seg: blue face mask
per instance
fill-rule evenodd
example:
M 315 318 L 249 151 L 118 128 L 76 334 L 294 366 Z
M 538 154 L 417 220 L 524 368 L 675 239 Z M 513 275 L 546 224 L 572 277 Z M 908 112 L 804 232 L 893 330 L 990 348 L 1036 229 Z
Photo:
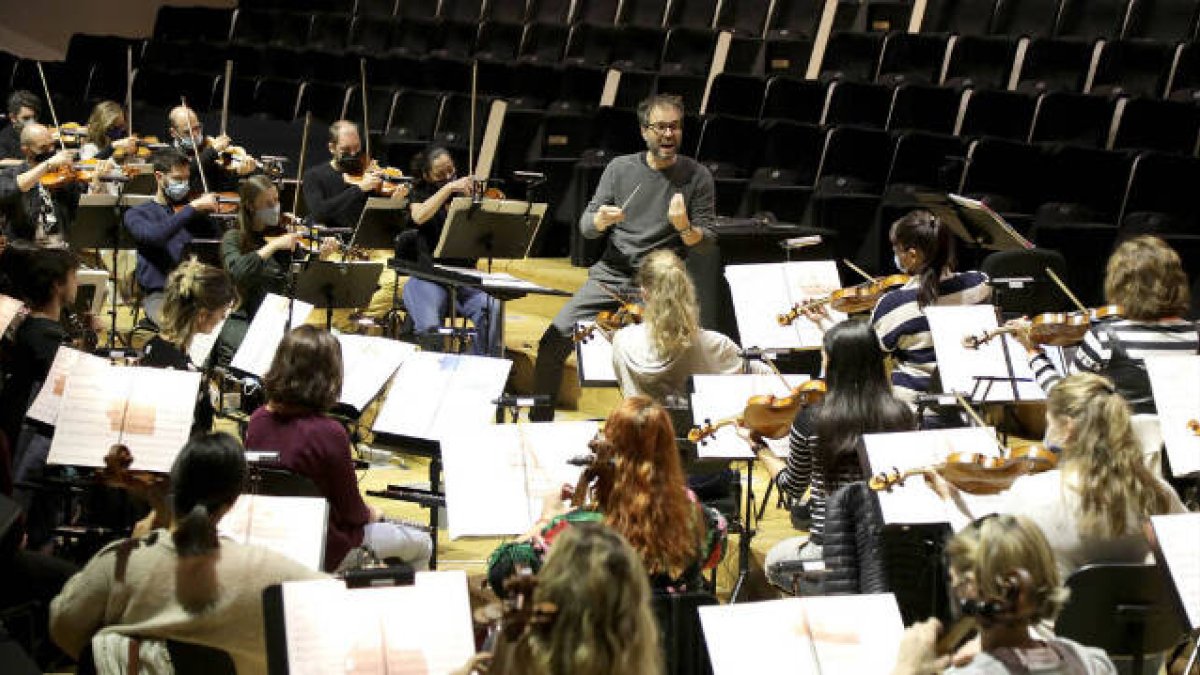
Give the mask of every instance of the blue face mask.
M 163 187 L 164 195 L 169 202 L 176 203 L 180 203 L 186 199 L 190 191 L 190 186 L 189 181 L 185 180 L 179 181 L 169 179 Z
M 186 137 L 179 138 L 175 141 L 179 148 L 187 152 L 191 152 L 195 146 L 190 136 Z

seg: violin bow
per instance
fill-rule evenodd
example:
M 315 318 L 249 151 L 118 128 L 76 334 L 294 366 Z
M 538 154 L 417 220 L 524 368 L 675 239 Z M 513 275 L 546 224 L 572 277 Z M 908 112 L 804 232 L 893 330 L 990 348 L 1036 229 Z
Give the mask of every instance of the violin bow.
M 366 69 L 366 62 L 365 58 L 360 58 L 360 67 L 361 89 L 363 115 L 363 147 L 365 150 L 365 159 L 364 164 L 372 158 L 370 146 L 370 138 L 371 134 L 369 122 L 368 109 L 368 95 Z
M 223 98 L 220 122 L 220 135 L 225 136 L 227 131 L 228 111 L 229 106 L 233 61 L 227 58 L 225 65 L 223 91 Z
M 478 60 L 474 59 L 472 66 L 471 91 L 469 116 L 468 169 L 474 177 L 475 165 L 475 136 L 476 114 L 477 88 L 478 66 Z
M 292 207 L 292 213 L 297 215 L 302 184 L 302 177 L 307 148 L 309 130 L 311 121 L 311 111 L 305 111 L 305 121 L 302 138 L 295 182 L 295 190 Z
M 958 403 L 973 421 L 975 425 L 982 428 L 988 426 L 981 416 L 971 403 L 960 393 L 955 392 L 954 397 Z M 1002 456 L 1008 454 L 1008 450 L 1000 441 L 997 437 L 996 442 Z
M 190 119 L 193 113 L 192 109 L 188 105 L 185 97 L 181 96 L 181 104 L 187 117 L 186 121 L 188 128 L 188 132 L 193 144 L 193 153 L 195 156 L 197 169 L 201 178 L 202 187 L 205 194 L 210 192 L 200 155 L 201 149 L 192 125 L 190 123 Z
M 843 258 L 842 261 L 846 266 L 861 276 L 868 282 L 872 282 L 876 281 L 876 278 L 870 275 L 848 259 Z
M 1048 276 L 1064 293 L 1073 304 L 1077 307 L 1080 312 L 1087 313 L 1087 308 L 1073 292 L 1068 287 L 1065 283 L 1051 268 L 1047 267 L 1045 271 Z
M 40 78 L 46 99 L 48 109 L 55 127 L 58 131 L 58 138 L 61 151 L 66 149 L 63 131 L 59 123 L 53 103 L 52 98 L 43 67 L 41 62 L 37 60 L 36 65 Z
M 134 127 L 132 114 L 133 110 L 133 54 L 132 45 L 127 46 L 126 63 L 127 74 L 126 89 L 126 120 L 127 132 L 132 136 Z M 136 152 L 134 154 L 136 160 Z

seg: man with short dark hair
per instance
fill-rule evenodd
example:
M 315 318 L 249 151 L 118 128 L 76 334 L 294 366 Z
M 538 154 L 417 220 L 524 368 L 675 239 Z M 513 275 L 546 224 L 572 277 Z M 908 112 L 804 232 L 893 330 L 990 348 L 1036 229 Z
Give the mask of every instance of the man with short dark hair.
M 31 92 L 24 90 L 18 90 L 9 95 L 6 102 L 6 112 L 10 124 L 0 131 L 0 164 L 11 165 L 19 163 L 23 158 L 20 148 L 20 135 L 24 125 L 37 122 L 38 112 L 40 108 L 40 102 Z
M 538 406 L 530 416 L 537 421 L 553 419 L 553 404 L 559 390 L 564 361 L 573 349 L 572 332 L 577 321 L 594 319 L 598 312 L 618 305 L 610 292 L 633 292 L 633 277 L 646 255 L 658 249 L 671 249 L 681 256 L 694 247 L 715 245 L 714 185 L 710 172 L 696 161 L 678 154 L 683 132 L 684 108 L 679 97 L 655 94 L 638 106 L 638 119 L 646 151 L 614 158 L 606 167 L 597 188 L 579 221 L 583 237 L 594 238 L 609 235 L 602 259 L 590 268 L 587 281 L 558 313 L 540 340 L 535 375 L 535 393 L 550 395 L 550 406 Z

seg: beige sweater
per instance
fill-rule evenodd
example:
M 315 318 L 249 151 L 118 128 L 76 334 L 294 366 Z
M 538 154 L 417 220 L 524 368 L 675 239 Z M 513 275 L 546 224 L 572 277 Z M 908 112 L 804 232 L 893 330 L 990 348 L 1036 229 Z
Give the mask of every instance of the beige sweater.
M 168 531 L 160 528 L 142 539 L 118 541 L 101 550 L 81 571 L 71 578 L 51 604 L 50 629 L 54 640 L 70 655 L 78 656 L 95 634 L 113 632 L 128 636 L 183 641 L 228 651 L 241 675 L 267 673 L 261 593 L 265 587 L 285 581 L 325 577 L 320 574 L 271 551 L 222 539 L 216 571 L 219 587 L 216 603 L 194 615 L 183 609 L 176 597 L 176 577 L 177 553 Z
M 739 357 L 740 349 L 733 340 L 717 332 L 702 329 L 697 333 L 694 343 L 681 353 L 668 358 L 660 356 L 651 341 L 648 328 L 644 323 L 623 328 L 613 335 L 613 364 L 619 387 L 623 396 L 645 395 L 661 403 L 669 397 L 686 397 L 688 376 L 704 374 L 735 374 L 743 372 L 745 362 Z M 761 365 L 752 361 L 750 370 L 755 373 Z

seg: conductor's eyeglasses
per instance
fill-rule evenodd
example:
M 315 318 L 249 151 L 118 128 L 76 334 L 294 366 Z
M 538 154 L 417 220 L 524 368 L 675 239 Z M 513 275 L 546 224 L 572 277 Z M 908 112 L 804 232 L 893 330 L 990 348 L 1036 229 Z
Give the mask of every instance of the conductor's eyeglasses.
M 659 122 L 657 123 L 649 123 L 645 126 L 659 135 L 665 134 L 668 132 L 673 132 L 677 133 L 681 130 L 682 126 L 681 122 Z

